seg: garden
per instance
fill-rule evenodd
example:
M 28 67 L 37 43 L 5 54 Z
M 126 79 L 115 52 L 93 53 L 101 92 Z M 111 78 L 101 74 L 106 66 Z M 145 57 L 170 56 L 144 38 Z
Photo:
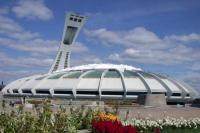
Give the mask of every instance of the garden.
M 0 117 L 0 133 L 77 133 L 84 129 L 88 129 L 88 132 L 95 133 L 200 133 L 200 118 L 195 118 L 189 119 L 179 118 L 179 119 L 167 117 L 163 119 L 153 120 L 148 118 L 144 119 L 134 118 L 130 119 L 125 119 L 123 120 L 118 117 L 117 112 L 110 112 L 102 110 L 97 107 L 96 108 L 88 107 L 83 106 L 78 108 L 71 106 L 69 110 L 62 106 L 61 105 L 57 111 L 52 111 L 50 103 L 45 101 L 39 109 L 36 108 L 35 111 L 25 111 L 23 105 L 19 105 L 17 109 L 9 112 L 5 111 L 1 112 Z

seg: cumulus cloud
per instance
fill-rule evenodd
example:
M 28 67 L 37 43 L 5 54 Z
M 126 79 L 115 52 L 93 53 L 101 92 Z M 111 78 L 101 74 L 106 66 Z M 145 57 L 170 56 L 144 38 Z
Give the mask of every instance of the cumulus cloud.
M 10 57 L 6 54 L 2 52 L 0 52 L 0 56 L 1 66 L 6 67 L 37 67 L 35 66 L 39 67 L 43 67 L 50 66 L 51 63 L 52 65 L 53 59 L 49 58 L 40 58 L 26 57 L 22 57 L 14 58 Z
M 39 33 L 35 33 L 25 30 L 22 26 L 12 19 L 8 17 L 1 15 L 0 16 L 0 35 L 3 35 L 3 37 L 0 37 L 0 45 L 1 45 L 17 50 L 31 52 L 37 52 L 46 54 L 50 54 L 57 51 L 60 44 L 60 41 L 54 40 L 48 40 L 42 39 Z M 77 42 L 73 46 L 72 48 L 73 52 L 87 52 L 88 50 L 88 49 L 83 43 Z
M 29 40 L 25 40 L 21 41 L 22 40 L 16 40 L 5 38 L 0 38 L 0 45 L 2 45 L 16 50 L 30 52 L 37 52 L 45 54 L 51 54 L 53 52 L 57 51 L 57 50 L 59 46 L 59 41 L 53 40 L 46 40 L 39 38 Z
M 3 52 L 0 52 L 0 67 L 3 68 L 10 68 L 17 67 L 14 69 L 18 70 L 23 68 L 32 71 L 32 69 L 40 71 L 38 70 L 45 68 L 47 68 L 48 69 L 53 62 L 55 54 L 59 47 L 60 43 L 60 41 L 56 40 L 52 40 L 44 39 L 41 37 L 39 33 L 36 33 L 30 32 L 26 30 L 18 23 L 12 19 L 6 16 L 2 15 L 0 15 L 0 46 L 1 46 L 23 52 L 27 52 L 25 57 L 23 56 L 16 57 L 12 57 Z M 87 53 L 88 49 L 83 43 L 79 42 L 74 42 L 76 43 L 72 45 L 72 52 L 77 53 Z
M 0 34 L 6 35 L 7 36 L 11 38 L 17 39 L 24 40 L 35 38 L 39 36 L 39 34 L 38 33 L 34 33 L 29 31 L 25 31 L 18 23 L 11 19 L 2 15 L 0 17 Z
M 83 43 L 79 42 L 75 42 L 72 46 L 72 47 L 71 51 L 75 53 L 81 53 L 88 52 L 88 49 Z
M 46 6 L 43 0 L 20 0 L 15 7 L 12 8 L 12 10 L 19 18 L 36 19 L 44 20 L 48 20 L 52 18 L 53 18 L 53 14 L 51 10 Z
M 194 41 L 200 41 L 200 35 L 195 33 L 192 33 L 188 35 L 174 35 L 166 36 L 164 39 L 168 41 L 178 41 L 184 43 L 186 43 Z
M 4 71 L 0 70 L 0 81 L 4 81 L 4 84 L 7 84 L 12 81 L 19 78 L 30 76 L 36 74 L 40 74 L 45 72 L 44 70 L 40 71 L 42 70 L 34 70 L 30 69 L 32 70 L 16 70 Z
M 141 27 L 136 27 L 136 28 L 126 31 L 111 31 L 104 28 L 103 29 L 91 30 L 86 30 L 85 33 L 90 39 L 94 39 L 100 42 L 111 46 L 116 45 L 120 45 L 124 47 L 124 51 L 123 49 L 118 53 L 111 53 L 108 58 L 111 61 L 115 61 L 120 62 L 122 63 L 127 61 L 132 62 L 137 62 L 149 64 L 161 64 L 168 65 L 177 64 L 200 61 L 200 56 L 199 49 L 193 48 L 182 44 L 184 43 L 192 41 L 200 41 L 199 38 L 200 35 L 194 33 L 187 35 L 182 35 L 178 36 L 172 35 L 161 38 L 153 32 L 146 29 L 147 28 Z
M 72 57 L 71 62 L 71 66 L 75 66 L 80 65 L 89 64 L 93 63 L 91 64 L 96 63 L 102 63 L 102 60 L 98 57 L 94 55 L 89 54 L 91 55 L 86 54 L 82 55 L 82 56 L 78 58 L 74 57 Z
M 127 49 L 126 49 L 121 53 L 114 53 L 109 55 L 108 59 L 112 61 L 125 62 L 127 61 L 132 62 L 137 62 L 147 64 L 156 64 L 169 65 L 182 64 L 190 62 L 198 61 L 200 59 L 200 55 L 198 51 L 198 50 L 190 48 L 184 47 L 186 46 L 180 46 L 178 47 L 167 51 L 161 50 L 135 50 L 131 48 Z
M 110 31 L 104 28 L 99 29 L 95 30 L 85 30 L 85 34 L 91 39 L 94 39 L 99 41 L 102 43 L 112 45 L 116 44 L 121 45 L 123 45 L 127 47 L 139 47 L 143 48 L 147 47 L 153 49 L 158 49 L 163 48 L 167 45 L 163 45 L 163 43 L 161 39 L 154 33 L 150 31 L 149 31 L 143 27 L 137 27 L 133 29 L 128 31 L 117 31 L 119 32 L 114 31 Z

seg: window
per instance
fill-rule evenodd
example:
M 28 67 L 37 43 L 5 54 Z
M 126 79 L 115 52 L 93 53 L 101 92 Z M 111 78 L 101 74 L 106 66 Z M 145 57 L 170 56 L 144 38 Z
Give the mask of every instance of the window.
M 78 19 L 76 18 L 74 18 L 74 20 L 76 23 Z
M 54 94 L 73 94 L 72 91 L 60 90 L 56 90 L 55 89 Z
M 127 78 L 137 78 L 138 76 L 136 72 L 125 70 L 123 73 L 124 77 Z
M 139 73 L 145 78 L 155 78 L 153 76 L 148 73 L 140 71 Z
M 165 94 L 165 92 L 152 92 L 152 94 Z
M 50 77 L 47 79 L 58 79 L 66 73 L 59 73 L 61 74 L 57 74 Z
M 45 78 L 47 76 L 41 76 L 41 77 L 34 79 L 37 80 L 41 80 Z
M 127 92 L 126 95 L 136 95 L 147 94 L 147 92 Z
M 36 90 L 36 93 L 43 94 L 50 94 L 49 90 Z
M 78 22 L 81 22 L 83 20 L 79 19 L 78 18 Z
M 67 68 L 68 67 L 68 63 L 69 55 L 71 53 L 67 52 L 66 55 L 65 61 L 64 68 Z
M 101 76 L 103 72 L 103 70 L 96 70 L 92 71 L 88 73 L 84 76 L 82 77 L 85 78 L 101 78 Z
M 65 32 L 65 36 L 63 42 L 64 44 L 68 45 L 72 44 L 74 38 L 78 29 L 77 27 L 67 26 L 67 28 Z
M 119 90 L 119 92 L 113 91 L 102 91 L 102 93 L 101 91 L 102 95 L 124 95 L 124 92 L 120 92 Z
M 53 70 L 54 71 L 56 71 L 58 67 L 62 54 L 62 50 L 59 54 L 54 67 Z
M 158 74 L 154 74 L 157 76 L 162 79 L 166 79 L 166 77 L 162 75 Z
M 14 88 L 13 93 L 19 93 L 18 90 L 19 89 L 15 89 Z
M 73 17 L 70 17 L 70 20 L 73 20 Z
M 21 91 L 23 92 L 22 93 L 32 94 L 31 90 L 25 89 Z
M 76 94 L 80 94 L 91 95 L 98 95 L 100 93 L 97 91 L 77 91 Z
M 191 94 L 186 94 L 187 97 L 191 96 L 189 95 Z
M 181 93 L 172 93 L 171 97 L 172 96 L 181 96 Z
M 67 74 L 69 75 L 62 77 L 65 78 L 69 78 L 76 79 L 80 77 L 83 72 L 81 71 L 77 71 L 75 72 L 71 72 L 71 74 Z
M 104 77 L 107 78 L 120 78 L 120 74 L 115 70 L 110 70 L 107 72 L 106 73 Z

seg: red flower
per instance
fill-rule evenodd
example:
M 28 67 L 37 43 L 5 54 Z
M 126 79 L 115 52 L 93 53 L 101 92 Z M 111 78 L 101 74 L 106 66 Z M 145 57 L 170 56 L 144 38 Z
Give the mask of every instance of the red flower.
M 93 119 L 92 124 L 92 130 L 96 130 L 98 125 L 95 119 L 94 121 Z
M 99 131 L 100 133 L 104 133 L 105 131 L 105 122 L 103 121 L 99 121 L 97 124 L 97 129 L 96 127 L 97 131 Z
M 103 120 L 98 121 L 93 120 L 92 123 L 92 131 L 100 133 L 139 133 L 137 129 L 137 128 L 134 127 L 130 125 L 126 126 L 123 126 L 121 122 L 117 121 L 114 121 L 114 122 L 110 120 L 108 121 L 104 121 L 106 120 L 102 121 Z
M 154 133 L 161 133 L 159 128 L 156 128 L 156 132 Z
M 130 125 L 123 127 L 125 128 L 125 132 L 128 133 L 139 133 L 138 130 Z

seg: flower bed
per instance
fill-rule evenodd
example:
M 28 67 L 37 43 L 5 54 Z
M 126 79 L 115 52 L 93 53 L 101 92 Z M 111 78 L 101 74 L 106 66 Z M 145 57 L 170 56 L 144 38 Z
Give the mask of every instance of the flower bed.
M 199 133 L 200 131 L 200 118 L 196 118 L 185 120 L 187 119 L 182 118 L 178 119 L 174 118 L 170 118 L 168 117 L 164 119 L 157 120 L 143 119 L 137 119 L 135 118 L 131 120 L 127 121 L 120 121 L 118 117 L 115 115 L 111 114 L 99 113 L 97 117 L 93 120 L 92 125 L 92 132 L 95 133 L 140 133 L 138 132 L 147 133 Z
M 110 113 L 106 114 L 101 112 L 101 113 L 97 114 L 99 115 L 94 119 L 93 118 L 92 125 L 92 132 L 95 133 L 139 133 L 140 131 L 136 126 L 129 124 L 122 124 L 122 123 L 117 116 Z M 150 130 L 154 133 L 160 133 L 160 129 L 156 127 L 154 128 L 153 128 Z M 142 130 L 141 129 L 142 133 L 144 133 L 144 130 Z
M 0 113 L 0 133 L 36 133 L 34 132 L 41 133 L 77 133 L 78 130 L 87 129 L 94 133 L 200 133 L 200 118 L 195 118 L 187 120 L 183 118 L 178 119 L 172 118 L 167 118 L 159 120 L 145 119 L 137 119 L 135 118 L 131 120 L 122 121 L 118 116 L 112 113 L 99 112 L 98 108 L 97 110 L 89 108 L 77 108 L 69 107 L 67 112 L 65 108 L 60 107 L 56 112 L 53 112 L 48 102 L 44 102 L 41 109 L 37 110 L 37 109 L 30 112 L 26 112 L 23 110 L 23 106 L 19 106 L 17 110 L 10 112 L 4 112 Z

